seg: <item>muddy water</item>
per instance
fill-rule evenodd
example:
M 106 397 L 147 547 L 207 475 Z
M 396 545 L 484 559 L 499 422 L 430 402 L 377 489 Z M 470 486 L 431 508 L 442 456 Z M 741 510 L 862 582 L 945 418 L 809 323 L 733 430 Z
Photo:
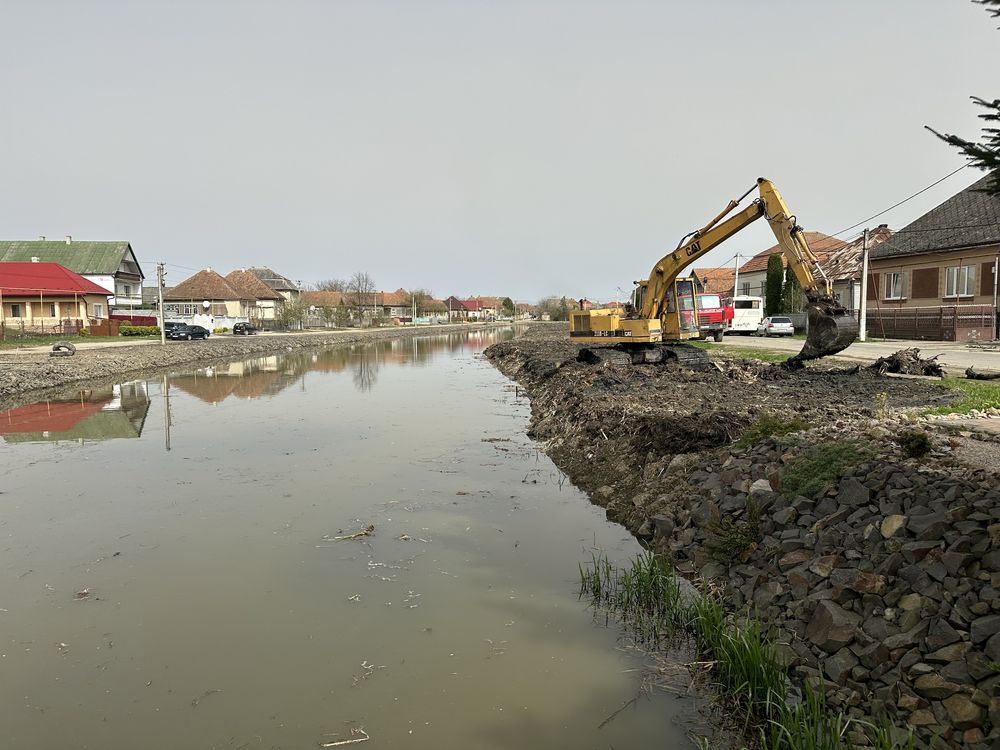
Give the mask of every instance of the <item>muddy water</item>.
M 620 646 L 620 636 L 576 599 L 577 566 L 597 547 L 623 559 L 637 551 L 635 542 L 586 501 L 524 435 L 530 406 L 477 352 L 510 330 L 392 341 L 346 350 L 277 356 L 112 387 L 97 387 L 0 414 L 2 469 L 0 519 L 0 744 L 12 748 L 305 748 L 368 736 L 367 748 L 590 748 L 693 747 L 686 735 L 698 707 L 679 678 L 643 696 L 601 729 L 600 724 L 649 683 L 647 659 Z M 338 540 L 372 525 L 370 535 Z

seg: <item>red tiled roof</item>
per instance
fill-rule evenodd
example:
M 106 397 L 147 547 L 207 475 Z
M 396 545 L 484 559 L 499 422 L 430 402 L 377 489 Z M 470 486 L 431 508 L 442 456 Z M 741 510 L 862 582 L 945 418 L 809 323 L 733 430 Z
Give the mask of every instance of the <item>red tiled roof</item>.
M 164 294 L 164 299 L 169 301 L 218 300 L 225 301 L 232 300 L 253 299 L 245 293 L 234 289 L 221 275 L 209 268 L 205 268 L 181 282 Z
M 27 296 L 43 296 L 47 294 L 69 295 L 78 294 L 90 294 L 110 296 L 110 292 L 87 279 L 57 263 L 47 262 L 1 262 L 0 267 L 0 293 L 8 297 Z
M 724 267 L 720 268 L 697 268 L 692 271 L 703 284 L 706 292 L 721 294 L 727 294 L 733 291 L 735 279 L 735 268 L 729 267 Z
M 812 251 L 822 263 L 826 256 L 845 245 L 843 241 L 820 232 L 813 232 L 807 231 L 802 234 Z M 766 270 L 769 256 L 773 254 L 781 254 L 782 250 L 779 244 L 776 244 L 755 255 L 738 270 L 740 274 L 762 271 Z
M 347 294 L 342 292 L 330 291 L 305 291 L 301 296 L 304 302 L 308 305 L 319 307 L 336 307 L 343 303 L 348 304 Z
M 274 290 L 254 274 L 244 269 L 233 270 L 225 279 L 233 289 L 250 299 L 263 300 L 284 300 L 283 296 Z

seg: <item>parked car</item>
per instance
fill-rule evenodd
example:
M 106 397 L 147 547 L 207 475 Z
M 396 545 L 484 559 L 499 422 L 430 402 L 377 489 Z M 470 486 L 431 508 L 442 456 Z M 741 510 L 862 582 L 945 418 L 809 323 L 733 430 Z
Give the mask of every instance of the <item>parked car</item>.
M 182 324 L 174 328 L 165 332 L 166 337 L 172 340 L 180 340 L 207 339 L 210 335 L 210 331 L 202 326 Z
M 786 317 L 769 317 L 764 319 L 758 324 L 756 332 L 758 336 L 781 336 L 785 335 L 790 336 L 794 334 L 794 327 L 790 319 Z
M 250 323 L 246 322 L 238 322 L 233 325 L 232 333 L 235 335 L 250 335 L 257 334 L 258 329 Z
M 169 336 L 170 331 L 174 330 L 177 328 L 185 325 L 184 323 L 176 322 L 164 322 L 163 331 Z

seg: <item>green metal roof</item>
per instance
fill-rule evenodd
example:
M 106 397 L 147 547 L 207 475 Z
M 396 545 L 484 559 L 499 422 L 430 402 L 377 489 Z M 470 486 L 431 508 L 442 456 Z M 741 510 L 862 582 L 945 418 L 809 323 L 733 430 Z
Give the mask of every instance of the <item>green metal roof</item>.
M 116 274 L 128 254 L 130 260 L 135 261 L 128 241 L 81 241 L 73 240 L 69 243 L 63 240 L 42 240 L 20 241 L 0 240 L 0 262 L 18 261 L 27 262 L 36 257 L 43 262 L 55 262 L 79 274 L 104 275 Z M 138 274 L 142 275 L 141 267 Z

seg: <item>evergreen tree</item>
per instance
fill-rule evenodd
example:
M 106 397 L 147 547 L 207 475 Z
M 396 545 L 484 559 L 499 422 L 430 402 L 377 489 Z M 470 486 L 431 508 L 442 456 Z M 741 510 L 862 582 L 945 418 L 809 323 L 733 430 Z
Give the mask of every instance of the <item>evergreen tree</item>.
M 765 311 L 768 316 L 780 314 L 784 311 L 783 307 L 782 292 L 784 269 L 783 255 L 779 253 L 774 253 L 769 256 L 768 260 L 765 285 Z
M 971 141 L 952 134 L 941 134 L 932 128 L 928 127 L 934 134 L 966 155 L 973 166 L 993 173 L 984 191 L 992 195 L 1000 195 L 1000 126 L 1000 98 L 990 101 L 973 95 L 972 102 L 987 110 L 978 116 L 988 124 L 982 128 L 982 138 L 980 142 Z M 1000 18 L 1000 0 L 972 0 L 978 4 L 987 6 L 986 10 L 993 18 Z
M 802 288 L 790 265 L 785 268 L 784 283 L 782 290 L 782 313 L 798 313 L 802 311 L 802 301 L 803 297 Z

